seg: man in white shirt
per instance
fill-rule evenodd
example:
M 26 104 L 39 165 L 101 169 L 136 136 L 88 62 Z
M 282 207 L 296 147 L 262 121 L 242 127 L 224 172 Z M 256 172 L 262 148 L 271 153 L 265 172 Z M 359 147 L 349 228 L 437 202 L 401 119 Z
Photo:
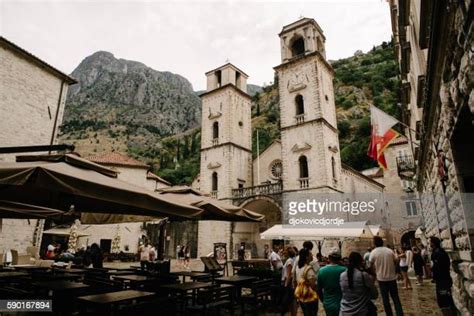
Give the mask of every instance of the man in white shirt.
M 283 267 L 283 263 L 281 259 L 281 258 L 276 251 L 277 250 L 278 250 L 276 246 L 274 246 L 271 253 L 270 252 L 269 258 L 272 270 L 281 270 Z
M 389 294 L 395 306 L 396 316 L 403 316 L 403 309 L 399 298 L 397 285 L 396 281 L 397 277 L 396 270 L 397 258 L 392 250 L 383 246 L 383 239 L 378 236 L 374 237 L 375 248 L 371 252 L 369 257 L 370 265 L 372 272 L 375 272 L 379 286 L 385 312 L 387 316 L 392 316 L 393 314 L 390 304 Z
M 148 264 L 150 259 L 150 253 L 151 247 L 147 241 L 139 248 L 140 254 L 140 261 L 141 269 L 144 270 L 148 268 Z

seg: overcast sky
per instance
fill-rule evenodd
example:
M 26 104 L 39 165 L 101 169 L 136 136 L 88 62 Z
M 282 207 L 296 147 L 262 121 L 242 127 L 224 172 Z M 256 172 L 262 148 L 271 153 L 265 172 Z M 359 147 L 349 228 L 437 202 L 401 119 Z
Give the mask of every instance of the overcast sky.
M 182 75 L 191 81 L 195 90 L 205 89 L 205 72 L 219 66 L 229 60 L 248 74 L 250 83 L 262 85 L 273 80 L 273 67 L 280 63 L 280 54 L 278 34 L 283 26 L 295 21 L 301 16 L 314 18 L 322 28 L 326 37 L 327 59 L 337 59 L 350 56 L 359 49 L 365 52 L 381 42 L 390 40 L 391 34 L 389 7 L 385 0 L 282 1 L 251 0 L 137 1 L 10 1 L 0 0 L 0 34 L 66 73 L 71 73 L 81 60 L 96 51 L 103 50 L 113 53 L 115 57 L 139 61 L 157 70 L 168 71 Z

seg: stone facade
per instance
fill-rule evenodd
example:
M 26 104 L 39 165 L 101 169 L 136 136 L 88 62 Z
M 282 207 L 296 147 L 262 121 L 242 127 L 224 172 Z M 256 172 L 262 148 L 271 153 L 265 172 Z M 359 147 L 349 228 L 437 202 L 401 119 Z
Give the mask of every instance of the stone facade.
M 4 38 L 0 36 L 0 125 L 2 129 L 0 136 L 0 147 L 8 147 L 56 144 L 59 125 L 61 124 L 68 87 L 76 81 L 33 55 Z M 21 253 L 25 253 L 28 246 L 39 245 L 41 241 L 40 237 L 44 221 L 28 220 L 0 219 L 0 252 L 16 249 Z M 4 161 L 10 162 L 15 161 L 15 154 L 0 155 L 0 162 Z
M 280 34 L 282 57 L 282 64 L 275 68 L 278 77 L 279 87 L 281 123 L 281 139 L 274 142 L 255 160 L 251 161 L 251 130 L 250 101 L 243 93 L 243 85 L 230 81 L 238 70 L 234 65 L 226 65 L 207 73 L 208 90 L 202 97 L 202 114 L 201 169 L 200 176 L 193 182 L 193 186 L 218 198 L 264 214 L 267 218 L 261 223 L 200 222 L 198 233 L 198 256 L 211 254 L 214 242 L 226 242 L 232 258 L 241 242 L 245 242 L 253 256 L 263 256 L 264 245 L 273 243 L 260 239 L 260 233 L 282 221 L 284 200 L 290 198 L 295 192 L 340 193 L 345 191 L 361 193 L 382 193 L 383 185 L 341 164 L 333 86 L 333 70 L 325 59 L 324 36 L 319 26 L 313 19 L 302 19 L 283 28 Z M 381 222 L 385 217 L 383 209 L 370 219 L 374 223 Z M 218 192 L 213 192 L 213 174 L 218 174 Z M 219 122 L 219 133 L 216 140 L 213 123 Z M 302 171 L 301 160 L 303 156 L 307 166 Z M 357 218 L 349 218 L 349 220 L 364 220 Z
M 201 146 L 201 171 L 199 187 L 202 191 L 211 193 L 214 198 L 231 201 L 233 188 L 252 186 L 251 118 L 250 97 L 246 94 L 247 88 L 246 83 L 247 75 L 232 64 L 226 64 L 207 73 L 207 92 L 202 95 Z M 225 242 L 231 246 L 231 224 L 227 222 L 215 221 L 200 221 L 198 225 L 198 256 L 204 256 L 213 251 L 213 242 Z
M 438 236 L 442 240 L 442 244 L 458 267 L 451 272 L 454 281 L 453 296 L 457 308 L 462 315 L 474 315 L 473 273 L 474 269 L 472 246 L 474 239 L 474 218 L 472 204 L 465 203 L 466 194 L 474 193 L 473 176 L 474 165 L 472 161 L 474 150 L 472 135 L 474 135 L 473 120 L 474 104 L 473 81 L 474 73 L 472 1 L 410 1 L 390 1 L 391 6 L 394 34 L 399 46 L 399 56 L 402 74 L 407 78 L 405 86 L 409 87 L 409 78 L 418 76 L 420 85 L 409 91 L 412 95 L 404 100 L 405 121 L 410 123 L 415 115 L 418 119 L 418 136 L 420 147 L 415 152 L 417 188 L 424 219 L 425 236 Z M 416 58 L 418 50 L 424 50 L 425 60 Z M 411 66 L 417 63 L 421 64 L 419 68 Z M 418 69 L 427 69 L 420 74 Z

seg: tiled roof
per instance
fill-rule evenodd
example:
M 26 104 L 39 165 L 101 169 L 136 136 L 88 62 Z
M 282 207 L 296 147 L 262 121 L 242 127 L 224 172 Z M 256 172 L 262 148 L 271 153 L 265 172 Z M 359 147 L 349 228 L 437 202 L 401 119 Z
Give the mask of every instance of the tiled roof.
M 87 159 L 96 163 L 104 165 L 121 166 L 147 168 L 148 170 L 149 166 L 144 163 L 129 157 L 116 152 L 106 152 L 101 154 L 93 156 L 88 157 Z
M 149 171 L 147 174 L 147 179 L 152 179 L 160 182 L 171 186 L 171 183 L 160 177 L 153 173 Z

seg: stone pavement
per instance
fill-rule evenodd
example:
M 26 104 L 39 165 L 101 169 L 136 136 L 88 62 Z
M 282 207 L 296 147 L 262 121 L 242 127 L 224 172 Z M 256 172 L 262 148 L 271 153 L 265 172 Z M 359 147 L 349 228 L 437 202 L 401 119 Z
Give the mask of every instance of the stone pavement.
M 413 290 L 405 290 L 401 288 L 401 283 L 399 283 L 399 294 L 403 307 L 405 316 L 412 316 L 431 315 L 438 316 L 442 315 L 437 305 L 435 295 L 435 286 L 428 281 L 425 281 L 423 286 L 415 286 L 416 281 L 413 277 L 412 282 Z M 190 269 L 194 271 L 203 271 L 204 267 L 201 261 L 197 259 L 192 259 L 190 262 Z M 131 265 L 138 265 L 139 263 L 108 262 L 103 264 L 106 267 L 128 267 Z M 171 271 L 177 271 L 184 270 L 181 264 L 176 260 L 171 260 Z M 387 315 L 383 311 L 383 307 L 381 299 L 379 297 L 375 302 L 378 309 L 378 315 L 383 316 Z M 326 314 L 320 304 L 318 316 L 322 316 Z M 266 312 L 261 314 L 264 315 L 272 316 L 281 315 L 278 313 L 270 313 Z M 298 315 L 303 315 L 300 309 Z M 229 269 L 230 272 L 233 269 Z

